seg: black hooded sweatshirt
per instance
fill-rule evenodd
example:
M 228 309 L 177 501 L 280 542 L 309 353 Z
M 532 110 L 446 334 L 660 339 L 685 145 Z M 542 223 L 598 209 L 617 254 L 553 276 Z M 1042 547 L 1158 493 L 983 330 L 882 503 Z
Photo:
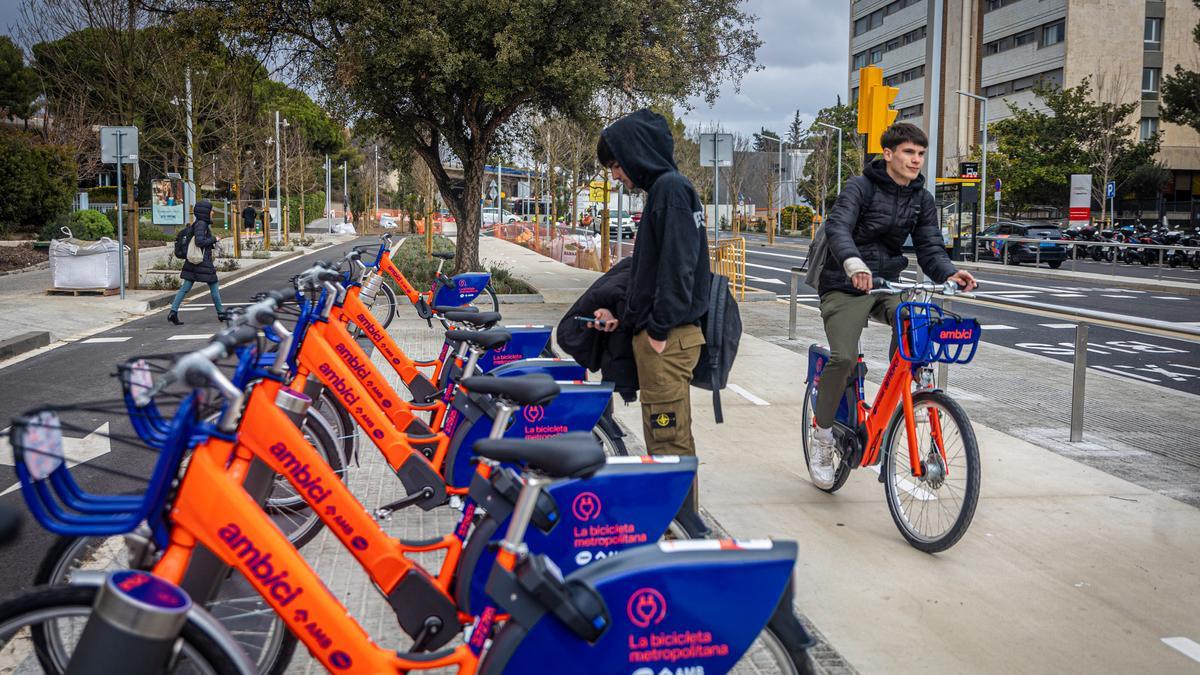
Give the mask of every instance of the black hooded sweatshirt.
M 632 258 L 631 282 L 628 288 L 625 315 L 620 319 L 635 332 L 645 330 L 652 339 L 665 340 L 670 330 L 677 326 L 699 323 L 707 310 L 711 276 L 703 209 L 696 191 L 688 179 L 678 171 L 673 155 L 673 139 L 665 117 L 644 108 L 619 119 L 602 132 L 604 140 L 624 172 L 647 196 Z

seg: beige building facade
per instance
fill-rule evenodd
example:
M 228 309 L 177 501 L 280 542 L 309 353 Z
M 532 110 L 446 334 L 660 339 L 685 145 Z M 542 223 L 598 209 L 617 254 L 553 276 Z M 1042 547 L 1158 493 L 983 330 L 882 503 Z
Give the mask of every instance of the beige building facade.
M 986 95 L 990 122 L 1010 116 L 1010 106 L 1038 105 L 1033 89 L 1042 80 L 1070 88 L 1089 76 L 1098 99 L 1140 103 L 1136 131 L 1142 137 L 1162 130 L 1160 159 L 1173 173 L 1163 195 L 1175 216 L 1196 210 L 1193 204 L 1200 201 L 1200 134 L 1190 128 L 1162 122 L 1158 99 L 1163 75 L 1172 73 L 1176 64 L 1200 71 L 1200 49 L 1192 39 L 1192 30 L 1200 20 L 1200 10 L 1189 0 L 941 0 L 938 176 L 956 176 L 959 164 L 980 141 L 980 103 L 955 93 L 960 90 Z M 900 111 L 898 118 L 930 129 L 934 36 L 930 31 L 939 0 L 851 0 L 848 88 L 851 102 L 858 98 L 858 68 L 873 64 L 883 69 L 885 83 L 900 88 L 894 107 Z

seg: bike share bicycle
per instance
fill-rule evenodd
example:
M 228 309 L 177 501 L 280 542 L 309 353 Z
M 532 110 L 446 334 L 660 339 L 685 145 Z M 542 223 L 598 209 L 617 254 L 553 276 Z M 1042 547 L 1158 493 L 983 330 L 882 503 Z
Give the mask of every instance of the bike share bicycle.
M 982 334 L 977 320 L 960 316 L 929 302 L 933 295 L 973 297 L 959 292 L 956 283 L 895 283 L 876 278 L 871 294 L 904 295 L 893 319 L 897 346 L 873 403 L 867 404 L 864 392 L 866 369 L 860 345 L 856 370 L 847 383 L 833 429 L 836 442 L 834 480 L 826 484 L 812 478 L 817 488 L 833 494 L 844 485 L 854 467 L 878 467 L 889 510 L 902 535 L 915 548 L 930 553 L 943 551 L 954 545 L 965 533 L 973 517 L 980 490 L 979 446 L 964 408 L 935 384 L 933 363 L 962 364 L 971 362 Z M 804 398 L 802 444 L 807 464 L 815 426 L 815 411 L 819 378 L 830 357 L 829 349 L 815 344 L 809 347 L 808 383 Z
M 619 663 L 698 660 L 719 673 L 738 658 L 768 614 L 790 613 L 790 603 L 779 603 L 795 554 L 794 545 L 765 542 L 742 546 L 732 542 L 702 542 L 701 546 L 645 547 L 584 569 L 603 567 L 608 571 L 562 578 L 542 557 L 527 554 L 523 541 L 546 481 L 528 473 L 488 586 L 502 586 L 513 618 L 504 624 L 478 672 L 529 672 L 522 664 L 531 659 L 547 666 L 559 660 L 550 652 L 568 647 L 586 652 L 594 672 L 611 672 Z M 457 664 L 461 672 L 473 672 L 498 611 L 494 604 L 483 607 L 468 645 L 427 657 L 389 653 L 372 645 L 270 523 L 240 486 L 252 460 L 240 445 L 233 450 L 233 463 L 226 466 L 231 441 L 228 435 L 242 414 L 240 405 L 228 405 L 218 425 L 197 421 L 192 413 L 198 396 L 187 397 L 168 427 L 169 432 L 146 498 L 104 498 L 77 492 L 61 459 L 61 446 L 37 437 L 53 424 L 31 425 L 29 417 L 13 428 L 28 494 L 42 498 L 39 520 L 57 527 L 119 530 L 163 510 L 155 507 L 155 500 L 167 496 L 163 480 L 179 469 L 183 448 L 191 439 L 205 436 L 188 463 L 171 510 L 171 544 L 154 570 L 170 581 L 181 581 L 197 542 L 222 555 L 223 561 L 238 568 L 282 615 L 326 667 L 370 672 Z M 495 439 L 476 444 L 490 469 L 504 471 L 497 462 L 517 462 L 553 478 L 591 475 L 604 464 L 604 453 L 585 436 L 530 442 Z M 206 381 L 227 398 L 240 403 L 241 395 L 207 361 L 225 351 L 219 342 L 175 366 L 187 383 Z M 3 621 L 5 632 L 58 610 L 79 612 L 81 601 L 68 602 L 59 589 L 50 589 L 35 602 L 28 597 L 4 607 L 19 614 Z M 192 637 L 184 629 L 184 656 L 220 671 L 234 661 L 222 661 L 219 652 L 228 649 L 228 640 L 196 638 L 197 625 L 189 619 Z M 717 629 L 686 649 L 657 649 L 654 640 L 692 634 L 693 627 Z M 722 587 L 717 599 L 737 606 L 724 613 L 704 612 L 714 593 L 710 583 Z M 651 628 L 660 632 L 625 643 L 625 631 Z M 61 514 L 53 505 L 56 496 L 72 503 L 73 514 Z M 615 599 L 626 606 L 627 618 L 606 609 Z M 802 645 L 790 661 L 804 665 Z M 275 408 L 255 408 L 260 417 Z M 672 614 L 667 614 L 666 597 L 671 597 Z

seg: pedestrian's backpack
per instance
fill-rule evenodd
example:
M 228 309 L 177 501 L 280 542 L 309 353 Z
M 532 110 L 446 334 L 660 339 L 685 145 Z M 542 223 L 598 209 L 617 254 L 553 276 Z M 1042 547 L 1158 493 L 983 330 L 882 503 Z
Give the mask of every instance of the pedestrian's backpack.
M 709 308 L 702 322 L 702 329 L 706 340 L 693 373 L 692 385 L 713 391 L 713 404 L 716 423 L 723 423 L 723 414 L 720 401 L 720 390 L 726 387 L 738 349 L 742 332 L 742 324 L 737 303 L 732 294 L 728 277 L 713 273 L 709 297 Z
M 809 254 L 805 262 L 807 268 L 804 280 L 807 285 L 820 293 L 818 286 L 821 272 L 825 265 L 829 250 L 826 234 L 826 228 L 823 223 L 814 236 L 809 249 Z M 861 208 L 869 208 L 875 193 L 875 184 L 868 178 L 864 177 L 865 182 L 864 197 Z M 864 214 L 860 208 L 859 219 Z
M 174 257 L 179 260 L 186 260 L 188 257 L 188 248 L 192 238 L 193 228 L 191 224 L 177 232 L 174 242 Z

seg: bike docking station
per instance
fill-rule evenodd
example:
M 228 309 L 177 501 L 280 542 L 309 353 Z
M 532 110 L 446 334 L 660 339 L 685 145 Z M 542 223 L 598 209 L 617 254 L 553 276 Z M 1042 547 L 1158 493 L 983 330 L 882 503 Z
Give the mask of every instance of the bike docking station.
M 174 655 L 176 641 L 193 606 L 187 594 L 174 584 L 146 572 L 134 570 L 121 570 L 108 575 L 100 589 L 93 608 L 65 672 L 69 675 L 88 675 L 96 673 L 124 673 L 128 675 L 154 675 L 168 671 L 170 662 Z

